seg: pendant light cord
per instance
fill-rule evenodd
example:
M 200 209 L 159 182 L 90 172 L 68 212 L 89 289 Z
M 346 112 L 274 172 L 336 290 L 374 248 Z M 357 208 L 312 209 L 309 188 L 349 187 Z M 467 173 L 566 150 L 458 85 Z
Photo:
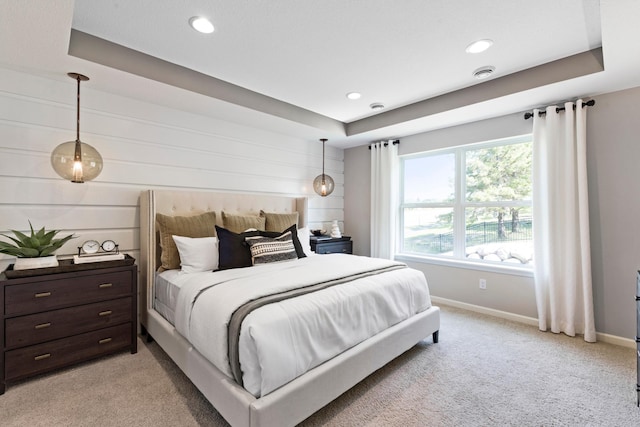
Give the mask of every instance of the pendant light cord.
M 80 142 L 80 85 L 81 81 L 87 81 L 90 79 L 86 76 L 78 73 L 71 72 L 73 73 L 67 73 L 67 75 L 77 81 L 77 101 L 76 124 L 76 141 Z
M 67 73 L 67 75 L 77 81 L 77 104 L 76 127 L 76 138 L 74 152 L 74 162 L 82 162 L 82 151 L 80 137 L 80 85 L 81 81 L 86 81 L 90 79 L 82 74 L 76 73 Z M 83 182 L 81 175 L 78 182 Z
M 76 78 L 77 80 L 77 124 L 76 141 L 80 141 L 79 135 L 80 133 L 80 83 L 81 79 L 79 74 Z
M 327 140 L 328 139 L 321 139 L 321 140 L 323 144 L 322 166 L 322 178 L 324 184 L 325 178 L 325 144 Z
M 323 163 L 322 170 L 323 178 L 324 180 L 325 170 L 325 141 L 323 141 Z

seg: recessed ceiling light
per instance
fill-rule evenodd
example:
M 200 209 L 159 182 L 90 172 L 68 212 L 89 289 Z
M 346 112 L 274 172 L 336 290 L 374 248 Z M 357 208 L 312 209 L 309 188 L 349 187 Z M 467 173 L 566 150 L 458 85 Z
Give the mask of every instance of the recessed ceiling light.
M 477 79 L 484 79 L 488 77 L 495 71 L 495 67 L 491 66 L 485 66 L 478 69 L 473 72 L 473 76 Z
M 493 42 L 492 40 L 488 39 L 483 39 L 474 42 L 467 46 L 468 47 L 464 50 L 468 53 L 480 53 L 485 51 L 490 47 L 492 46 Z
M 361 98 L 361 93 L 355 92 L 350 92 L 346 94 L 346 97 L 351 100 L 356 100 Z
M 204 17 L 199 17 L 195 16 L 195 17 L 190 18 L 189 22 L 192 28 L 201 33 L 208 34 L 214 32 L 214 27 L 212 23 L 208 19 Z
M 371 109 L 375 111 L 376 110 L 380 110 L 385 108 L 385 106 L 381 103 L 372 103 L 370 106 Z

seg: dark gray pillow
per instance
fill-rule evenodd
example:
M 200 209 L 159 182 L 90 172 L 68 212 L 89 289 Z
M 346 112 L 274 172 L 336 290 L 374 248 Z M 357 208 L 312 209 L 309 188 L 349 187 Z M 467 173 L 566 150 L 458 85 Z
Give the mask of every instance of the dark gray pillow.
M 215 227 L 219 242 L 219 261 L 218 270 L 223 270 L 237 268 L 248 267 L 252 266 L 251 253 L 249 247 L 245 241 L 246 236 L 247 237 L 260 235 L 258 231 L 249 231 L 241 233 L 236 233 L 216 225 Z

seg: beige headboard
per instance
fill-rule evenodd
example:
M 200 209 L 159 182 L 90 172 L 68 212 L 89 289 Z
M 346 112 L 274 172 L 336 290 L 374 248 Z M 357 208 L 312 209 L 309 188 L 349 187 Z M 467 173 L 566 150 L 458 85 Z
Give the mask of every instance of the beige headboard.
M 222 211 L 234 214 L 251 214 L 258 215 L 260 211 L 289 213 L 298 211 L 299 217 L 299 227 L 305 227 L 307 223 L 308 202 L 306 197 L 292 197 L 257 194 L 196 191 L 146 190 L 141 193 L 140 200 L 140 258 L 138 262 L 140 273 L 140 309 L 141 323 L 147 327 L 146 314 L 148 309 L 153 307 L 153 297 L 152 288 L 155 272 L 158 266 L 159 250 L 156 227 L 156 213 L 168 215 L 184 215 L 195 214 L 210 211 L 215 211 L 217 225 L 222 226 Z

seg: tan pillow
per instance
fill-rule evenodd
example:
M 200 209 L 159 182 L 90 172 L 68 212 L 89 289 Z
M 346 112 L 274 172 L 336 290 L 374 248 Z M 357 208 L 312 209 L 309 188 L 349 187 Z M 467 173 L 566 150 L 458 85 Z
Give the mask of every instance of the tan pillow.
M 194 238 L 203 237 L 215 237 L 215 212 L 206 212 L 198 215 L 188 216 L 172 216 L 160 214 L 156 214 L 156 219 L 160 242 L 161 250 L 161 265 L 160 270 L 180 269 L 180 257 L 175 243 L 172 237 L 174 235 Z
M 237 215 L 227 214 L 223 211 L 222 213 L 223 227 L 235 233 L 241 233 L 251 228 L 263 231 L 265 230 L 265 218 L 255 215 Z
M 265 226 L 265 231 L 269 231 L 282 232 L 287 229 L 291 226 L 294 225 L 298 226 L 298 219 L 299 217 L 298 212 L 288 213 L 267 213 L 261 210 L 260 213 L 260 217 L 265 217 L 266 221 Z

